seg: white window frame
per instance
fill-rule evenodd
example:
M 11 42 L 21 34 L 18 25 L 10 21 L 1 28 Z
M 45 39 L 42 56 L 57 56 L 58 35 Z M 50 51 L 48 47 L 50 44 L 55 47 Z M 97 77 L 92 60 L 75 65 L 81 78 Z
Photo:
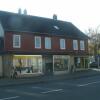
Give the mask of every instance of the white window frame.
M 60 49 L 66 49 L 66 44 L 65 46 L 66 42 L 65 44 L 65 39 L 60 39 Z
M 15 35 L 14 33 L 13 38 L 13 48 L 20 48 L 21 46 L 21 35 Z M 16 38 L 18 38 L 17 42 L 16 39 Z M 16 45 L 17 44 L 19 45 Z
M 45 49 L 51 49 L 51 38 L 49 37 L 45 37 Z
M 78 40 L 73 40 L 73 50 L 78 50 Z
M 80 50 L 85 50 L 85 44 L 84 40 L 81 40 L 80 43 Z
M 35 36 L 35 48 L 41 48 L 41 37 L 39 36 Z M 39 44 L 38 45 L 40 46 L 37 46 L 37 41 L 36 43 L 37 39 L 39 39 Z

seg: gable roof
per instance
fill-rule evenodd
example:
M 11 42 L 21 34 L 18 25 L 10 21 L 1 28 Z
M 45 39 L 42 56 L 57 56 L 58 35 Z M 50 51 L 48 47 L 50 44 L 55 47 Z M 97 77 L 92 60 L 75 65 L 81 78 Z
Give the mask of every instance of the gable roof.
M 2 25 L 4 30 L 6 31 L 10 31 L 25 32 L 31 32 L 46 33 L 53 35 L 53 34 L 56 35 L 60 35 L 69 37 L 73 37 L 88 39 L 88 37 L 75 26 L 72 23 L 58 20 L 56 20 L 48 18 L 38 17 L 36 16 L 26 15 L 14 13 L 2 11 L 0 11 L 0 21 Z

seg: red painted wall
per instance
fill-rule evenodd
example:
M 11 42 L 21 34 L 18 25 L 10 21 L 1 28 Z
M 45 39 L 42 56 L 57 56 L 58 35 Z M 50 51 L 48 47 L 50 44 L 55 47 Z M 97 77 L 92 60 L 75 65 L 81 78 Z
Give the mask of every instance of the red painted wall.
M 49 36 L 45 34 L 46 35 L 42 34 L 41 37 L 41 42 L 42 46 L 41 44 L 41 49 L 35 49 L 35 41 L 34 36 L 36 36 L 36 33 L 35 35 L 32 33 L 19 33 L 7 32 L 5 33 L 4 46 L 4 50 L 7 51 L 20 51 L 31 52 L 38 51 L 43 52 L 41 51 L 45 52 L 43 51 L 56 52 L 68 52 L 73 51 L 72 40 L 64 37 L 50 36 Z M 21 35 L 21 48 L 13 48 L 13 34 L 20 35 Z M 46 36 L 49 37 L 51 37 L 52 44 L 51 42 L 52 46 L 52 49 L 48 50 L 45 49 L 45 42 L 44 41 Z M 60 48 L 60 44 L 59 39 L 61 38 L 65 38 L 66 40 L 66 49 L 65 50 L 61 50 Z M 88 45 L 87 41 L 84 42 L 86 42 L 86 46 L 88 46 L 87 43 Z M 82 52 L 86 52 L 87 50 L 86 48 L 86 51 L 82 51 Z

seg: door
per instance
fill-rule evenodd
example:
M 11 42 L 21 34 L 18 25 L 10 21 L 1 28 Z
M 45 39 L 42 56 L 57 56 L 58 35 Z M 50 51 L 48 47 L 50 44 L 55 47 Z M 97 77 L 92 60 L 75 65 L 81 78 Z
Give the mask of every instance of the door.
M 45 56 L 45 73 L 48 75 L 52 75 L 53 73 L 53 56 L 52 56 L 48 55 L 50 56 Z

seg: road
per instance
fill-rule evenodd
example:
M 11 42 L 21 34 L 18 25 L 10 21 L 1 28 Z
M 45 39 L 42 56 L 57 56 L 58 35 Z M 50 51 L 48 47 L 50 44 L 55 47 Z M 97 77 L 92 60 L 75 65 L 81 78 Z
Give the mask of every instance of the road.
M 91 77 L 83 78 L 67 80 L 62 80 L 49 82 L 36 84 L 32 84 L 18 85 L 6 87 L 0 87 L 0 100 L 99 100 L 100 98 L 100 76 L 95 76 Z

